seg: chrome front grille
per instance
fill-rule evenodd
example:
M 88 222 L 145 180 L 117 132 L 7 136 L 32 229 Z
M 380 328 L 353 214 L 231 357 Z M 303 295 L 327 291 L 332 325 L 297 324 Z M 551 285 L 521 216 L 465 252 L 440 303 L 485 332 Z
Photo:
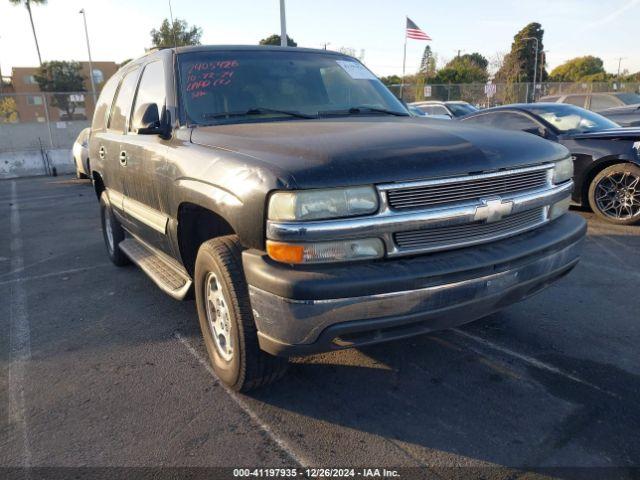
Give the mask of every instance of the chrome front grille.
M 550 206 L 569 197 L 573 187 L 573 181 L 556 184 L 552 182 L 553 163 L 547 163 L 535 166 L 472 175 L 376 185 L 381 207 L 375 214 L 358 217 L 313 221 L 267 221 L 267 239 L 294 243 L 305 242 L 320 242 L 362 238 L 379 238 L 384 242 L 387 258 L 466 247 L 509 237 L 540 226 L 549 221 L 548 212 Z
M 499 195 L 503 196 L 525 192 L 542 188 L 548 186 L 548 169 L 535 168 L 531 169 L 526 168 L 503 173 L 498 172 L 490 174 L 470 176 L 422 182 L 415 182 L 415 185 L 405 184 L 396 188 L 391 184 L 386 192 L 389 208 L 396 210 L 414 209 L 445 206 L 449 204 L 475 200 L 479 198 Z
M 499 221 L 491 223 L 477 222 L 467 224 L 400 232 L 393 235 L 395 244 L 400 252 L 407 253 L 414 251 L 422 252 L 444 250 L 493 241 L 502 238 L 520 233 L 538 226 L 546 221 L 546 207 L 539 207 L 531 210 L 511 215 Z

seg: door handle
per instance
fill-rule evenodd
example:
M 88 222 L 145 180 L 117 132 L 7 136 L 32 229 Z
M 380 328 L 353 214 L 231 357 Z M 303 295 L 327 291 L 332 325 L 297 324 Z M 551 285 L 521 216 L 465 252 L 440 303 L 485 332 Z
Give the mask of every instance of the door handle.
M 121 151 L 119 155 L 119 161 L 122 166 L 126 166 L 127 164 L 128 157 L 126 151 Z
M 99 151 L 99 157 L 100 159 L 104 159 L 106 155 L 106 151 L 104 146 L 100 146 Z

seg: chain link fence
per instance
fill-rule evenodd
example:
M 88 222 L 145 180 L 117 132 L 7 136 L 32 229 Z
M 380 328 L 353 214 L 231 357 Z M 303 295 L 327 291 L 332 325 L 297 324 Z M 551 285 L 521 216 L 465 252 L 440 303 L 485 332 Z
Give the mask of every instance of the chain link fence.
M 93 112 L 93 97 L 85 92 L 75 92 L 45 93 L 36 92 L 32 93 L 6 93 L 0 94 L 0 153 L 48 149 L 70 149 L 81 130 L 89 126 Z
M 484 108 L 513 103 L 526 103 L 538 100 L 545 96 L 562 95 L 572 93 L 583 94 L 609 92 L 623 92 L 640 93 L 640 83 L 626 82 L 595 82 L 591 83 L 581 82 L 570 83 L 552 82 L 537 83 L 534 94 L 533 83 L 495 83 L 488 87 L 485 83 L 465 84 L 405 84 L 402 90 L 402 99 L 408 103 L 418 101 L 429 100 L 452 101 L 459 100 L 466 101 L 480 108 Z M 390 88 L 394 94 L 400 98 L 401 85 L 392 85 Z

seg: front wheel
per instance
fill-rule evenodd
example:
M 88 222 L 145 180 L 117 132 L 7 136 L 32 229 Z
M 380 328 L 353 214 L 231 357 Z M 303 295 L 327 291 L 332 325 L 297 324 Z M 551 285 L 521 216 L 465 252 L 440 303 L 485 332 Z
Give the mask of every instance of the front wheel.
M 194 273 L 196 302 L 200 326 L 204 340 L 214 371 L 221 380 L 232 389 L 238 391 L 246 391 L 266 385 L 278 379 L 286 372 L 287 360 L 272 356 L 261 350 L 258 343 L 257 331 L 250 303 L 248 289 L 243 272 L 241 255 L 242 249 L 237 236 L 231 235 L 212 239 L 202 244 L 197 255 Z
M 590 206 L 596 215 L 609 222 L 621 225 L 632 225 L 640 222 L 640 166 L 628 163 L 621 163 L 603 169 L 593 180 L 590 186 L 588 198 Z

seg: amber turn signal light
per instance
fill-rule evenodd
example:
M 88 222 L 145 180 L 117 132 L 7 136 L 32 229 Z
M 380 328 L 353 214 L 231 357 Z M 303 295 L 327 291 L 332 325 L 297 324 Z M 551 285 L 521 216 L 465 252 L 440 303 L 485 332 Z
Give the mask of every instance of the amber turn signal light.
M 270 241 L 267 241 L 267 254 L 274 260 L 285 263 L 303 263 L 304 247 L 300 245 L 295 245 Z

